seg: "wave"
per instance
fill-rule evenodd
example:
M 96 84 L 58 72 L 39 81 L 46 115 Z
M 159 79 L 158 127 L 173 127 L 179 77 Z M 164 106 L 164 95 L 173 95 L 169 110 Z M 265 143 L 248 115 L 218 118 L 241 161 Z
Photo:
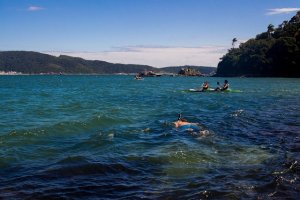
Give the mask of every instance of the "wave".
M 139 173 L 139 171 L 130 167 L 131 166 L 124 164 L 126 163 L 113 163 L 105 162 L 107 163 L 101 162 L 94 162 L 90 161 L 86 158 L 81 156 L 78 156 L 74 157 L 68 157 L 58 162 L 41 173 L 43 176 L 52 177 L 67 177 L 82 176 L 80 175 L 86 176 L 96 174 L 98 175 L 103 174 L 103 175 L 116 174 L 120 173 L 121 174 L 135 175 Z
M 300 187 L 299 176 L 298 177 L 300 167 L 299 165 L 299 161 L 295 160 L 289 160 L 291 161 L 286 160 L 283 166 L 279 169 L 278 168 L 272 173 L 267 176 L 270 180 L 267 183 L 257 187 L 256 190 L 258 193 L 262 193 L 262 195 L 258 195 L 258 198 L 265 199 L 270 199 L 268 198 L 277 199 L 296 199 L 300 190 L 296 189 Z
M 37 128 L 32 128 L 15 130 L 11 131 L 8 133 L 1 136 L 0 135 L 0 140 L 6 138 L 4 139 L 8 139 L 11 137 L 15 138 L 20 137 L 37 137 L 45 135 L 56 135 L 60 136 L 63 135 L 76 134 L 84 132 L 88 132 L 92 130 L 98 129 L 102 129 L 120 125 L 129 124 L 131 123 L 131 120 L 127 118 L 104 116 L 98 116 L 100 115 L 93 117 L 86 120 L 80 120 L 60 122 L 53 125 L 47 126 L 41 126 Z

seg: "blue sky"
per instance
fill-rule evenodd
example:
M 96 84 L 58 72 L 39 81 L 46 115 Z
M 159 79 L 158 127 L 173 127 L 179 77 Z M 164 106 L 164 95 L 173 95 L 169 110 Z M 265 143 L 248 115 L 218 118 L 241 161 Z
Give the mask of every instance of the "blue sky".
M 0 50 L 23 50 L 44 52 L 55 55 L 64 54 L 91 59 L 98 59 L 113 62 L 146 64 L 158 67 L 176 65 L 198 65 L 217 66 L 220 57 L 230 48 L 232 38 L 236 37 L 242 42 L 266 30 L 267 26 L 271 23 L 276 26 L 285 20 L 289 20 L 300 8 L 300 0 L 185 0 L 47 0 L 0 0 Z

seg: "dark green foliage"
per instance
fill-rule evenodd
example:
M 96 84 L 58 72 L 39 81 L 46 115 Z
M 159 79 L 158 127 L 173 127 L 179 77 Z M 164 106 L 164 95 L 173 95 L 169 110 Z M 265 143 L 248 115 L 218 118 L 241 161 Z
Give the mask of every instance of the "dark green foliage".
M 300 77 L 300 11 L 289 21 L 285 21 L 276 28 L 271 24 L 267 26 L 267 31 L 257 35 L 255 39 L 251 39 L 243 44 L 241 44 L 239 48 L 233 48 L 229 49 L 227 54 L 222 57 L 218 65 L 216 76 L 251 76 L 258 77 L 262 76 L 267 77 Z
M 48 55 L 36 52 L 18 51 L 5 51 L 0 53 L 0 71 L 14 71 L 29 74 L 52 73 L 80 74 L 102 74 L 125 73 L 137 73 L 141 71 L 146 70 L 158 71 L 158 69 L 150 66 L 142 65 L 134 65 L 114 64 L 102 61 L 94 61 L 86 60 L 79 58 L 62 55 L 58 57 Z
M 0 53 L 0 71 L 12 71 L 24 73 L 29 74 L 52 73 L 56 74 L 60 73 L 69 74 L 104 74 L 127 73 L 138 73 L 144 71 L 149 71 L 167 73 L 172 73 L 177 74 L 182 67 L 174 67 L 156 68 L 149 66 L 145 65 L 121 64 L 114 64 L 103 61 L 94 60 L 94 61 L 73 57 L 62 55 L 58 57 L 48 55 L 36 52 L 20 51 L 4 51 Z M 209 67 L 204 67 L 192 66 L 190 67 L 200 71 L 204 74 L 208 74 L 216 70 L 215 68 Z

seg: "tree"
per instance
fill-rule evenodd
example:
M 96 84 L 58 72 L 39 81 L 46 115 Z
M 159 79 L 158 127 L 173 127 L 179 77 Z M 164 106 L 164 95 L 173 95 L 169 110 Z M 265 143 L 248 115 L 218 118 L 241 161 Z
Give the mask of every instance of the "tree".
M 298 13 L 288 21 L 284 21 L 276 30 L 273 25 L 269 24 L 266 31 L 257 35 L 253 38 L 242 44 L 240 44 L 238 48 L 231 48 L 229 49 L 227 54 L 222 57 L 217 69 L 216 76 L 253 76 L 257 77 L 261 76 L 268 77 L 300 77 L 300 12 L 296 12 Z M 233 47 L 237 39 L 233 37 L 232 44 Z
M 233 38 L 232 41 L 232 48 L 234 48 L 235 43 L 238 41 L 237 38 Z
M 274 30 L 274 25 L 273 24 L 269 24 L 269 25 L 267 29 L 269 30 L 267 30 L 269 38 L 271 38 L 272 34 L 271 36 L 272 32 L 274 32 L 275 28 Z
M 288 21 L 286 20 L 284 21 L 277 27 L 281 30 L 283 30 L 283 29 L 288 23 Z
M 299 10 L 295 16 L 291 18 L 290 22 L 293 23 L 299 23 L 300 21 L 300 12 Z

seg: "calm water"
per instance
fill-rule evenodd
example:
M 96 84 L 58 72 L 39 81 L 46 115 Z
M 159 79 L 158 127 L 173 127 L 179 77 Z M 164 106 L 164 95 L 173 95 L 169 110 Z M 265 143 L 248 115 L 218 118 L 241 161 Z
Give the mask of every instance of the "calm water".
M 187 93 L 180 90 L 198 87 L 205 79 L 215 86 L 216 81 L 224 82 L 219 78 L 170 77 L 146 78 L 142 81 L 135 81 L 132 76 L 0 76 L 0 199 L 49 198 L 85 199 L 89 198 L 112 199 L 278 199 L 286 198 L 297 199 L 300 195 L 299 169 L 300 155 L 300 79 L 288 79 L 232 78 L 228 79 L 233 89 L 243 90 L 241 93 Z M 201 123 L 203 127 L 202 132 L 197 135 L 175 129 L 171 123 L 177 119 L 178 112 L 190 121 Z

